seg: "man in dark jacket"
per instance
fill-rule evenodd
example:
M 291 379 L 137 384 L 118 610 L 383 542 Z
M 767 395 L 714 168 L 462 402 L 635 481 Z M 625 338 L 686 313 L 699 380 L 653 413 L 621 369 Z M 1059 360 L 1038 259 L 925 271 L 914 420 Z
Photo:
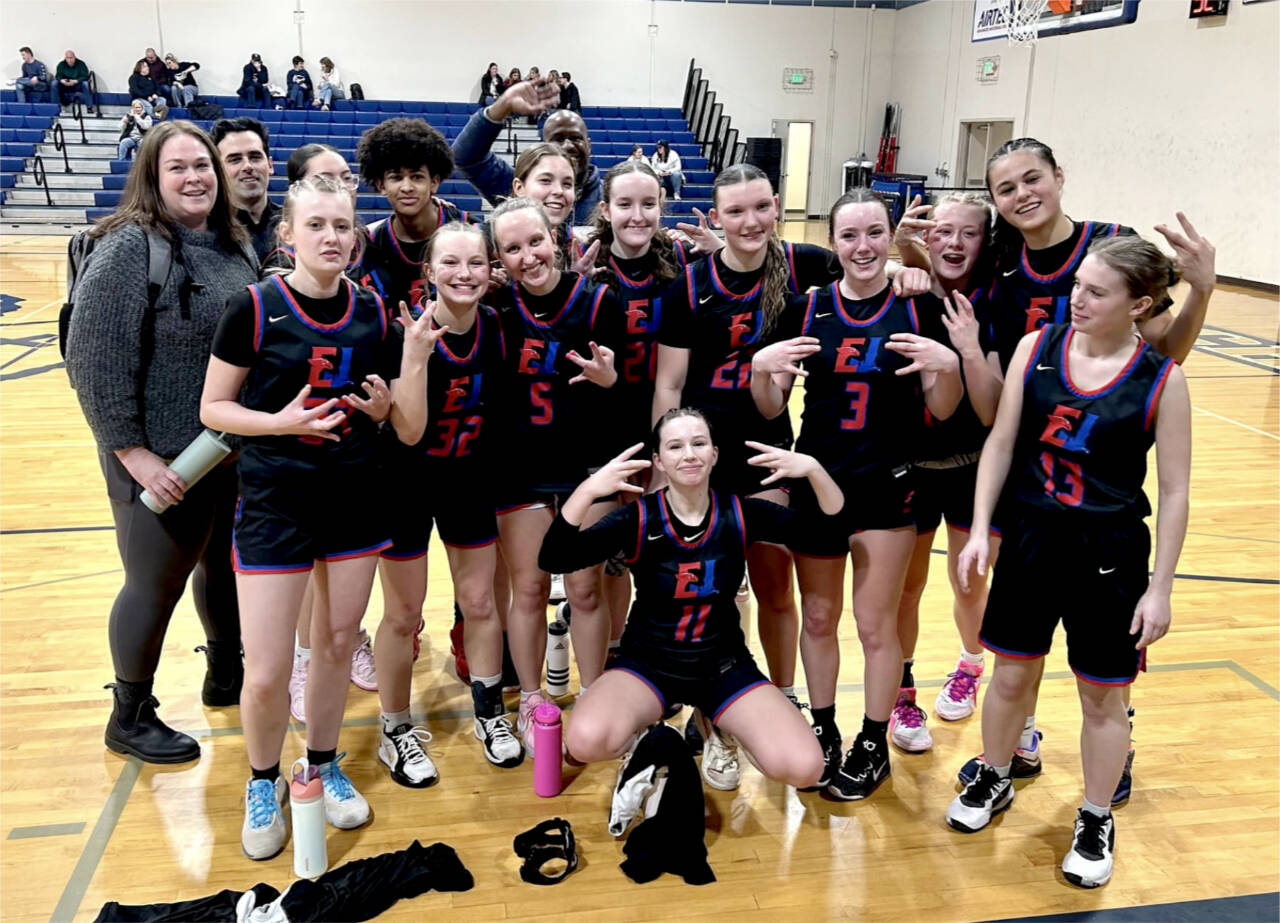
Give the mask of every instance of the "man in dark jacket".
M 579 90 L 572 81 L 571 74 L 566 71 L 562 73 L 563 86 L 561 99 L 563 108 L 573 112 L 581 112 L 581 104 Z
M 148 65 L 149 75 L 155 82 L 161 95 L 169 96 L 169 86 L 172 81 L 172 75 L 164 61 L 159 58 L 154 48 L 146 48 L 144 58 Z
M 19 49 L 22 60 L 21 75 L 15 82 L 15 91 L 18 102 L 26 102 L 29 93 L 34 101 L 50 98 L 50 83 L 46 66 L 40 61 L 35 59 L 31 48 L 26 45 Z
M 69 106 L 74 98 L 79 97 L 87 111 L 92 111 L 92 97 L 89 86 L 90 72 L 86 63 L 78 59 L 73 50 L 66 50 L 63 61 L 57 65 L 55 76 L 57 82 L 59 103 Z

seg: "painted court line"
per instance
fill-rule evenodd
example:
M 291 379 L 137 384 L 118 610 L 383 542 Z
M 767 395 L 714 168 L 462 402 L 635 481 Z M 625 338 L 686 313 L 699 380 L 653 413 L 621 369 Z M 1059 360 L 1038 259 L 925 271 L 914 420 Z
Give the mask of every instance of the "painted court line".
M 1280 441 L 1280 436 L 1261 430 L 1249 425 L 1201 407 L 1193 405 L 1193 409 L 1199 413 L 1230 423 L 1257 434 L 1276 441 Z
M 18 590 L 28 589 L 53 584 L 78 580 L 120 572 L 121 568 L 116 568 L 59 578 L 2 588 L 0 594 Z
M 79 859 L 50 918 L 50 923 L 70 923 L 76 915 L 140 773 L 142 766 L 141 760 L 129 756 L 82 851 Z
M 40 825 L 12 828 L 7 838 L 8 840 L 39 838 L 78 834 L 84 830 L 85 822 Z

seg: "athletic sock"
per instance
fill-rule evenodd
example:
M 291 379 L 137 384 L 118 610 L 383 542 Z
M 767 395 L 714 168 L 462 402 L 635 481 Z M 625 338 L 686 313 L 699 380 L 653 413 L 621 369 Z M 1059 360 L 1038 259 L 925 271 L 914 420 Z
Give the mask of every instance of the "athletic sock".
M 818 708 L 812 708 L 811 711 L 814 727 L 822 729 L 824 738 L 828 736 L 828 730 L 833 735 L 838 732 L 835 717 L 836 706 L 834 705 Z
M 305 659 L 309 659 L 311 652 L 309 647 L 305 647 L 295 639 L 295 656 L 300 656 Z
M 479 682 L 487 688 L 492 688 L 497 686 L 501 683 L 502 673 L 495 674 L 491 676 L 480 676 L 473 673 L 471 676 L 472 683 Z
M 909 689 L 915 687 L 915 682 L 912 669 L 914 661 L 912 657 L 903 660 L 903 668 L 902 679 L 900 684 L 901 688 L 905 688 Z
M 1100 818 L 1107 818 L 1111 813 L 1110 807 L 1099 806 L 1092 803 L 1086 798 L 1082 800 L 1082 809 L 1087 812 L 1092 814 Z
M 261 779 L 271 781 L 273 781 L 280 776 L 280 766 L 278 762 L 269 767 L 262 770 L 251 767 L 252 779 L 257 780 Z
M 532 695 L 544 695 L 541 688 L 530 691 L 527 691 L 523 689 L 520 690 L 520 701 L 523 705 Z
M 990 766 L 1001 779 L 1009 779 L 1011 772 L 1011 764 L 1007 764 L 1003 766 Z
M 962 647 L 961 654 L 961 660 L 966 663 L 972 666 L 982 667 L 984 664 L 984 652 L 980 651 L 976 653 L 971 653 Z
M 307 759 L 309 764 L 318 769 L 329 763 L 334 761 L 337 753 L 336 748 L 325 750 L 317 750 L 307 747 Z
M 1018 749 L 1029 750 L 1034 749 L 1035 745 L 1035 717 L 1034 714 L 1027 717 L 1024 724 L 1024 728 L 1021 734 L 1018 745 Z
M 861 736 L 872 741 L 881 746 L 887 745 L 888 721 L 875 721 L 864 714 L 864 718 Z
M 381 718 L 382 727 L 385 732 L 389 733 L 399 726 L 406 724 L 411 724 L 411 716 L 409 707 L 396 712 L 390 712 L 382 711 Z
M 787 697 L 790 699 L 795 699 L 795 685 L 779 685 L 777 688 Z
M 615 651 L 619 648 L 621 643 L 621 639 L 611 639 L 608 643 L 608 651 Z

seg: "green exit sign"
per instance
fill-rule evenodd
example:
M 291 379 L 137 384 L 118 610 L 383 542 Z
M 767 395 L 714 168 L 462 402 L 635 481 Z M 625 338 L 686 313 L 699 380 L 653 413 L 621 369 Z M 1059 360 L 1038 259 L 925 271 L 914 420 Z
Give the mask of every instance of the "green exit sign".
M 796 85 L 802 84 L 805 82 L 805 78 L 804 74 L 800 73 L 792 73 L 791 76 L 791 84 Z

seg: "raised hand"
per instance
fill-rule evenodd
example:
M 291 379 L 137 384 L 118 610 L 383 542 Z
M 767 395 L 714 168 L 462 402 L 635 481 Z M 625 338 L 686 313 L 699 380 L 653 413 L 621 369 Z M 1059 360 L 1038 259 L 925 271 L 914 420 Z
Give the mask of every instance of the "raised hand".
M 979 326 L 972 303 L 957 289 L 949 296 L 943 298 L 944 312 L 941 320 L 948 333 L 952 345 L 961 355 L 970 356 L 981 354 L 981 346 L 979 338 Z
M 1211 291 L 1216 283 L 1215 264 L 1215 249 L 1210 242 L 1199 234 L 1183 212 L 1178 211 L 1176 217 L 1186 235 L 1180 234 L 1163 224 L 1155 226 L 1155 230 L 1163 235 L 1175 252 L 1175 261 L 1181 277 L 1193 288 L 1202 291 Z
M 748 464 L 771 469 L 771 474 L 761 481 L 762 487 L 783 479 L 795 479 L 806 478 L 819 463 L 811 456 L 748 440 L 744 444 L 760 453 L 747 459 Z
M 429 300 L 423 303 L 422 310 L 418 318 L 414 319 L 403 301 L 399 303 L 399 315 L 398 321 L 404 329 L 404 351 L 413 361 L 425 363 L 435 348 L 437 341 L 450 329 L 446 326 L 432 328 L 432 321 L 437 302 Z
M 575 350 L 569 351 L 565 356 L 582 369 L 582 373 L 570 380 L 570 384 L 588 381 L 605 388 L 612 387 L 617 377 L 614 367 L 614 351 L 591 341 L 589 345 L 591 350 L 591 359 L 585 359 Z
M 911 360 L 909 365 L 896 371 L 896 375 L 901 376 L 917 372 L 933 372 L 938 373 L 958 371 L 959 365 L 958 358 L 953 351 L 934 340 L 911 333 L 894 333 L 885 345 L 887 349 L 898 353 Z
M 600 239 L 595 239 L 586 249 L 581 256 L 572 261 L 570 269 L 574 272 L 591 277 L 596 271 L 595 261 L 601 245 Z
M 931 211 L 933 206 L 928 204 L 922 204 L 922 197 L 917 194 L 904 212 L 895 232 L 895 241 L 900 246 L 904 243 L 922 238 L 926 232 L 936 226 L 936 222 L 925 217 Z
M 761 373 L 787 373 L 804 378 L 809 373 L 798 365 L 803 359 L 820 351 L 820 342 L 817 338 L 809 336 L 801 336 L 777 342 L 758 351 L 752 358 L 752 374 Z
M 919 268 L 905 266 L 898 269 L 891 282 L 892 292 L 899 297 L 912 297 L 923 294 L 931 290 L 932 286 L 932 279 L 928 271 Z
M 545 111 L 559 99 L 559 88 L 541 80 L 537 82 L 522 80 L 508 88 L 490 108 L 490 118 L 500 120 L 511 114 L 536 115 Z
M 332 441 L 340 441 L 340 435 L 330 431 L 347 420 L 345 411 L 333 409 L 340 401 L 336 398 L 331 398 L 316 406 L 308 408 L 305 403 L 311 391 L 311 385 L 305 385 L 290 403 L 273 415 L 275 422 L 275 433 L 282 435 L 298 435 L 320 438 Z
M 694 246 L 696 252 L 707 254 L 713 253 L 724 246 L 724 241 L 710 229 L 706 217 L 696 206 L 692 210 L 697 217 L 698 221 L 697 225 L 683 222 L 677 223 L 676 228 L 687 236 Z
M 645 443 L 637 443 L 602 466 L 581 485 L 596 498 L 607 497 L 619 492 L 642 494 L 645 488 L 630 482 L 633 476 L 650 467 L 651 461 L 632 458 L 645 447 Z
M 361 397 L 354 393 L 347 394 L 343 400 L 345 404 L 355 409 L 363 411 L 376 422 L 382 422 L 389 416 L 392 400 L 390 390 L 386 382 L 379 375 L 373 374 L 366 376 L 366 381 L 362 383 L 362 387 L 368 397 Z

